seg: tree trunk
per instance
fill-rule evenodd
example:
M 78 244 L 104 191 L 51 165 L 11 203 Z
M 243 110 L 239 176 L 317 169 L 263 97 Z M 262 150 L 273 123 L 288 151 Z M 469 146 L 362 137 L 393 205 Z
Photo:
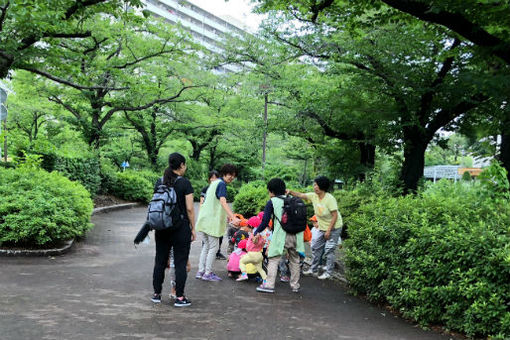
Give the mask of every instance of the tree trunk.
M 216 159 L 216 151 L 217 145 L 215 145 L 209 149 L 209 157 L 210 155 L 209 162 L 209 171 L 210 171 L 214 170 L 214 166 Z
M 375 161 L 375 154 L 376 146 L 368 143 L 358 143 L 360 154 L 360 163 L 363 168 L 363 172 L 358 176 L 360 181 L 364 181 L 366 177 L 366 172 L 374 169 Z
M 13 61 L 12 59 L 8 59 L 4 57 L 0 57 L 0 79 L 4 79 L 7 78 L 9 71 L 13 63 Z
M 404 159 L 400 177 L 404 184 L 403 193 L 405 195 L 416 192 L 419 180 L 422 178 L 424 172 L 425 154 L 426 149 L 430 140 L 421 134 L 418 127 L 409 127 L 404 129 Z

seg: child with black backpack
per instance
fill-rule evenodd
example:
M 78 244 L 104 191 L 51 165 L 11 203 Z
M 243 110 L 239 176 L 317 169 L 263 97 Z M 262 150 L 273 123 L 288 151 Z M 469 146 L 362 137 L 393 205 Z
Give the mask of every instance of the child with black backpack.
M 299 214 L 295 215 L 288 214 L 284 209 L 284 205 L 290 200 L 285 196 L 286 186 L 284 180 L 277 178 L 273 178 L 268 182 L 267 187 L 270 198 L 265 207 L 262 221 L 258 228 L 253 232 L 255 236 L 267 228 L 272 217 L 274 216 L 273 231 L 268 250 L 268 269 L 267 278 L 256 290 L 260 292 L 273 293 L 278 269 L 278 265 L 284 252 L 288 253 L 290 272 L 290 285 L 293 292 L 299 292 L 300 287 L 299 282 L 300 275 L 299 252 L 304 252 L 303 232 L 306 227 L 306 211 L 304 223 L 300 232 L 301 227 L 292 228 L 288 222 L 301 219 L 302 209 L 304 207 L 299 208 Z

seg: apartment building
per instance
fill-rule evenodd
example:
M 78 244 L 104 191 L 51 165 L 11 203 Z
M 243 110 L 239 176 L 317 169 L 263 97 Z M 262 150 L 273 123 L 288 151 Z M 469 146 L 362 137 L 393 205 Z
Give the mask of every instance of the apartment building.
M 171 23 L 180 23 L 183 27 L 189 31 L 196 41 L 213 53 L 222 53 L 221 42 L 227 34 L 239 35 L 243 35 L 247 33 L 247 28 L 241 23 L 235 19 L 230 17 L 220 17 L 213 14 L 186 0 L 143 0 L 146 9 L 151 12 L 154 16 L 162 18 Z M 236 66 L 232 65 L 227 65 L 218 69 L 219 72 L 234 72 L 240 69 Z

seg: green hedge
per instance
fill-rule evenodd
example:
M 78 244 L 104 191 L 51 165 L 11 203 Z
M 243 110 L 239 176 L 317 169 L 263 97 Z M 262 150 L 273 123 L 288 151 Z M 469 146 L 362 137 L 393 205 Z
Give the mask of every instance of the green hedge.
M 127 200 L 147 203 L 152 199 L 155 181 L 161 176 L 149 171 L 142 171 L 126 170 L 128 171 L 115 173 L 114 176 L 109 178 L 110 183 L 109 192 L 117 197 Z
M 269 198 L 268 192 L 265 184 L 261 181 L 243 185 L 240 189 L 238 194 L 235 196 L 235 200 L 233 206 L 234 212 L 241 214 L 246 217 L 254 216 L 260 211 L 262 211 Z
M 101 186 L 101 170 L 99 158 L 94 155 L 86 154 L 87 155 L 66 156 L 58 155 L 54 153 L 50 152 L 43 153 L 37 152 L 42 158 L 41 167 L 45 170 L 49 172 L 56 170 L 62 173 L 66 177 L 74 181 L 79 181 L 89 192 L 93 196 L 100 192 Z
M 89 191 L 92 196 L 95 196 L 100 190 L 101 183 L 100 168 L 100 162 L 98 158 L 91 157 L 89 158 L 71 158 L 57 157 L 54 168 L 68 178 L 74 181 L 78 181 Z
M 500 338 L 510 338 L 510 237 L 509 233 L 510 217 L 510 206 L 509 201 L 491 198 L 481 184 L 439 182 L 420 195 L 395 198 L 374 195 L 363 204 L 358 205 L 357 211 L 348 217 L 350 239 L 345 242 L 347 274 L 351 287 L 355 292 L 366 295 L 372 301 L 389 303 L 406 317 L 416 320 L 422 325 L 433 324 L 444 324 L 448 329 L 462 332 L 470 336 L 492 336 Z
M 41 170 L 0 169 L 0 243 L 9 246 L 47 246 L 82 235 L 91 228 L 90 219 L 93 207 L 89 192 L 80 184 L 72 181 L 55 172 L 51 173 Z

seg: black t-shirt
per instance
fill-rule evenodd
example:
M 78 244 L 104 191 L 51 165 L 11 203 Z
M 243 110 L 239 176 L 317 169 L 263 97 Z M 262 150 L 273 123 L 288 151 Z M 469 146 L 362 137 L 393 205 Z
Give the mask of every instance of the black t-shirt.
M 187 213 L 185 196 L 189 194 L 193 194 L 194 190 L 189 180 L 185 177 L 181 177 L 174 183 L 174 189 L 176 193 L 177 199 L 177 204 L 185 220 L 189 222 L 189 219 Z M 156 182 L 154 189 L 155 192 L 158 186 L 162 184 L 162 178 L 159 178 Z

